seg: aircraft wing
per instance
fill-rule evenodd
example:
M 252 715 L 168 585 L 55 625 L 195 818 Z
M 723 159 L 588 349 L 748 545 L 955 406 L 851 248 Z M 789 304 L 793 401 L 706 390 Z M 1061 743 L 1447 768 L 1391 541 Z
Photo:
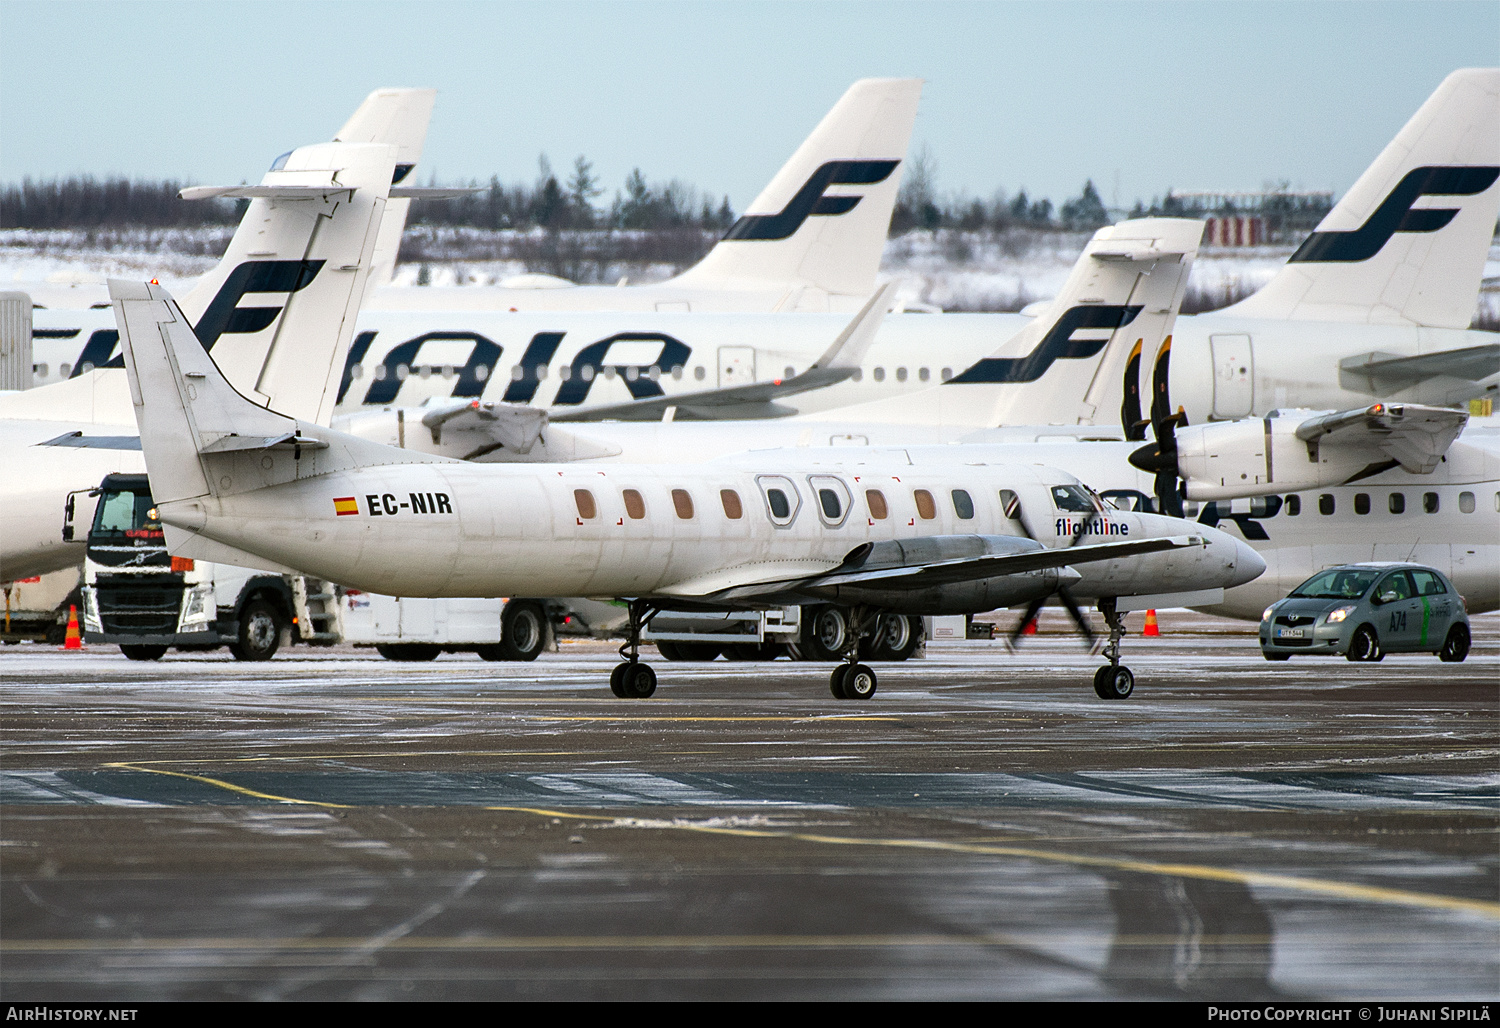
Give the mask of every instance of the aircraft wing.
M 431 431 L 434 444 L 442 444 L 444 435 L 449 435 L 449 451 L 455 455 L 462 451 L 462 459 L 471 460 L 503 447 L 519 454 L 529 453 L 547 426 L 549 414 L 544 409 L 514 404 L 476 401 L 444 405 L 425 413 L 420 422 Z
M 872 548 L 859 547 L 835 568 L 821 570 L 757 564 L 753 573 L 737 580 L 730 573 L 678 584 L 669 591 L 671 595 L 714 602 L 748 603 L 842 586 L 873 584 L 899 589 L 915 589 L 978 580 L 1090 562 L 1123 558 L 1201 545 L 1204 541 L 1198 536 L 1176 536 L 1053 548 L 1045 548 L 1030 540 L 1014 539 L 1003 551 L 958 558 L 908 562 L 895 566 L 866 567 L 862 565 Z
M 1297 438 L 1310 445 L 1366 449 L 1398 462 L 1407 472 L 1424 474 L 1432 472 L 1469 419 L 1467 413 L 1450 409 L 1411 404 L 1388 404 L 1378 403 L 1366 408 L 1325 414 L 1305 420 L 1295 429 Z
M 1372 353 L 1347 358 L 1339 363 L 1343 376 L 1356 376 L 1368 379 L 1368 392 L 1379 394 L 1441 376 L 1479 382 L 1500 372 L 1500 344 L 1491 343 L 1409 357 Z
M 796 376 L 740 386 L 641 399 L 550 416 L 554 422 L 611 420 L 660 421 L 669 408 L 675 408 L 675 418 L 686 420 L 758 419 L 791 415 L 795 410 L 775 404 L 775 399 L 829 386 L 853 377 L 867 353 L 886 314 L 890 311 L 898 283 L 891 281 L 875 292 L 829 347 L 811 366 Z

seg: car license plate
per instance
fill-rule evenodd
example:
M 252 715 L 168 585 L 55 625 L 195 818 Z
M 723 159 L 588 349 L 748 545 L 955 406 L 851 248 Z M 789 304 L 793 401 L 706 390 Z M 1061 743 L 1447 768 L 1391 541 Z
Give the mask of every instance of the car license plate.
M 1299 628 L 1280 628 L 1276 630 L 1276 638 L 1306 638 L 1306 630 Z

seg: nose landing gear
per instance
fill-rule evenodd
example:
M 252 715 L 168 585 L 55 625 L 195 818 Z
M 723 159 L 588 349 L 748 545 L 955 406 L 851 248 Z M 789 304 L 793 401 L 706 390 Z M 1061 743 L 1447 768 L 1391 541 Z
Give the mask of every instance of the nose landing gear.
M 857 662 L 860 640 L 879 623 L 880 613 L 863 606 L 856 606 L 849 613 L 849 630 L 844 638 L 842 658 L 845 662 L 835 667 L 830 677 L 830 686 L 834 698 L 850 700 L 864 700 L 872 698 L 877 688 L 877 677 L 873 669 Z
M 1100 698 L 1111 700 L 1126 699 L 1133 693 L 1134 677 L 1130 669 L 1121 664 L 1119 642 L 1125 631 L 1113 598 L 1100 599 L 1098 606 L 1109 627 L 1109 640 L 1102 653 L 1110 661 L 1109 665 L 1096 670 L 1093 681 L 1094 690 Z

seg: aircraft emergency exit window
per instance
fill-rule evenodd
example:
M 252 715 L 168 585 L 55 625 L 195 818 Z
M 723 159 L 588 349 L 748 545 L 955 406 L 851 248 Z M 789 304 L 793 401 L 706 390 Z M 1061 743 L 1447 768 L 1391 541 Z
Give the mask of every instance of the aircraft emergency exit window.
M 597 516 L 597 509 L 594 497 L 590 491 L 585 489 L 574 489 L 574 496 L 579 518 L 592 519 Z
M 679 518 L 685 520 L 691 520 L 695 514 L 691 497 L 687 491 L 682 489 L 672 489 L 672 495 L 673 505 Z
M 841 499 L 833 489 L 827 488 L 819 488 L 818 493 L 819 503 L 825 518 L 831 521 L 838 521 L 842 515 Z
M 1296 516 L 1300 514 L 1301 505 L 1300 496 L 1292 494 L 1285 497 L 1285 508 L 1288 516 Z
M 870 516 L 873 520 L 885 520 L 888 516 L 888 508 L 885 497 L 881 491 L 872 489 L 866 491 L 866 498 Z M 1497 506 L 1500 506 L 1500 494 L 1497 494 Z
M 974 516 L 974 508 L 972 499 L 967 491 L 955 489 L 951 493 L 954 508 L 959 520 L 971 520 Z
M 739 495 L 735 490 L 723 489 L 720 493 L 721 501 L 726 517 L 731 520 L 740 520 L 743 516 L 743 508 Z
M 877 367 L 873 369 L 872 376 L 876 382 L 885 380 L 885 372 L 883 367 Z
M 1370 511 L 1370 499 L 1369 494 L 1363 493 L 1356 493 L 1354 500 L 1354 507 L 1356 515 L 1367 515 Z
M 906 367 L 897 367 L 895 374 L 897 381 L 904 382 L 908 379 L 908 375 Z
M 1319 497 L 1319 512 L 1323 515 L 1330 515 L 1334 514 L 1336 507 L 1335 497 L 1331 494 L 1321 494 Z
M 790 506 L 787 496 L 782 490 L 775 488 L 769 488 L 766 493 L 768 503 L 775 518 L 787 518 L 790 513 Z
M 936 516 L 936 509 L 935 502 L 930 492 L 923 489 L 914 490 L 914 498 L 919 516 L 925 520 L 933 520 Z
M 930 369 L 923 367 L 918 370 L 918 377 L 920 381 L 925 382 L 930 381 Z
M 1388 508 L 1391 514 L 1402 514 L 1405 510 L 1405 498 L 1403 493 L 1395 492 L 1389 494 L 1388 503 Z
M 627 514 L 631 519 L 638 520 L 643 519 L 646 513 L 642 495 L 635 489 L 624 489 L 622 495 Z
M 1440 505 L 1439 498 L 1439 494 L 1435 492 L 1427 492 L 1423 494 L 1423 511 L 1430 514 L 1439 512 Z
M 1459 494 L 1459 508 L 1461 513 L 1469 514 L 1474 512 L 1475 508 L 1475 497 L 1472 492 L 1464 491 Z

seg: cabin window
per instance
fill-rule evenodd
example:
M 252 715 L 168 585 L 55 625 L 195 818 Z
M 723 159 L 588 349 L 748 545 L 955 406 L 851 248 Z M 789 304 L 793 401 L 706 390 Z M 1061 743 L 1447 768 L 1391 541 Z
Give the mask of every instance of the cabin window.
M 951 368 L 946 367 L 941 369 L 941 380 L 945 382 L 953 378 L 953 372 Z
M 574 489 L 575 503 L 579 517 L 583 519 L 594 519 L 597 515 L 597 508 L 595 500 L 591 492 L 585 489 Z
M 1405 498 L 1403 493 L 1395 492 L 1388 495 L 1388 509 L 1391 514 L 1402 514 L 1405 510 Z
M 1005 489 L 998 492 L 1004 516 L 1011 521 L 1019 518 L 1021 513 L 1021 507 L 1018 495 L 1012 490 Z
M 934 499 L 929 491 L 922 489 L 914 490 L 914 498 L 919 516 L 925 520 L 933 520 L 936 516 L 936 508 Z
M 1335 497 L 1331 494 L 1320 494 L 1318 503 L 1320 515 L 1331 515 L 1335 513 L 1336 506 Z
M 929 381 L 930 377 L 930 372 L 928 368 L 923 367 L 918 370 L 918 377 L 920 381 L 925 382 Z
M 637 520 L 644 519 L 646 514 L 644 501 L 640 493 L 633 489 L 626 489 L 621 492 L 627 514 L 632 519 Z
M 731 520 L 740 520 L 743 516 L 743 510 L 740 498 L 736 491 L 729 489 L 722 489 L 720 493 L 722 506 L 726 517 Z
M 694 515 L 694 509 L 692 499 L 689 493 L 683 489 L 673 489 L 671 493 L 674 508 L 678 517 L 683 520 L 691 520 Z
M 422 365 L 417 368 L 417 373 L 420 380 L 426 380 L 430 378 L 432 374 L 433 368 L 428 365 Z
M 46 378 L 48 374 L 48 365 L 45 363 L 38 363 L 33 365 L 33 372 L 36 377 L 42 378 Z
M 396 378 L 400 381 L 405 381 L 410 375 L 410 369 L 409 365 L 403 363 L 397 365 L 396 372 Z
M 872 489 L 865 492 L 870 517 L 875 520 L 885 520 L 888 516 L 888 508 L 885 497 L 881 491 Z M 1497 505 L 1500 505 L 1500 494 L 1497 494 Z
M 972 499 L 969 493 L 964 490 L 954 489 L 951 493 L 954 509 L 959 519 L 964 520 L 971 520 L 974 516 L 974 508 Z
M 1354 498 L 1354 510 L 1357 515 L 1367 515 L 1370 511 L 1370 499 L 1369 494 L 1360 492 L 1356 494 Z
M 795 370 L 793 366 L 787 366 L 784 371 L 784 379 L 788 380 L 795 377 Z
M 476 366 L 475 371 L 475 379 L 480 382 L 484 381 L 488 378 L 490 369 L 487 365 L 481 364 Z M 539 369 L 539 376 L 545 372 L 545 367 Z
M 564 364 L 559 367 L 558 373 L 560 381 L 567 382 L 571 380 L 572 376 L 572 369 L 571 365 Z
M 684 369 L 682 365 L 674 365 L 671 370 L 671 376 L 675 381 L 679 381 L 683 378 Z
M 905 382 L 908 377 L 908 373 L 906 367 L 897 367 L 895 374 L 896 380 L 900 382 Z
M 1300 496 L 1293 494 L 1285 497 L 1285 508 L 1288 516 L 1296 516 L 1300 514 L 1301 505 Z
M 1427 492 L 1423 494 L 1423 506 L 1424 512 L 1431 514 L 1438 513 L 1440 507 L 1439 498 L 1439 494 L 1435 492 Z
M 858 382 L 862 380 L 863 376 L 863 372 L 862 368 L 855 368 L 852 377 L 852 381 Z
M 376 366 L 373 370 L 373 378 L 377 381 L 383 381 L 387 376 L 387 368 L 382 364 Z
M 1461 513 L 1468 514 L 1473 513 L 1475 509 L 1475 497 L 1473 493 L 1468 491 L 1464 491 L 1459 494 L 1459 508 Z
M 69 363 L 65 362 L 59 365 L 59 378 L 65 378 L 69 377 L 72 367 Z
M 703 381 L 706 376 L 706 372 L 703 366 L 700 365 L 695 367 L 694 372 L 694 378 L 699 381 Z
M 524 378 L 525 370 L 522 365 L 518 364 L 512 367 L 510 377 L 513 382 L 520 382 Z
M 1249 503 L 1249 513 L 1252 518 L 1271 518 L 1276 516 L 1280 511 L 1283 505 L 1282 497 L 1275 495 L 1252 498 Z
M 883 367 L 877 367 L 873 369 L 872 376 L 875 381 L 879 382 L 884 380 L 885 376 L 885 372 Z

